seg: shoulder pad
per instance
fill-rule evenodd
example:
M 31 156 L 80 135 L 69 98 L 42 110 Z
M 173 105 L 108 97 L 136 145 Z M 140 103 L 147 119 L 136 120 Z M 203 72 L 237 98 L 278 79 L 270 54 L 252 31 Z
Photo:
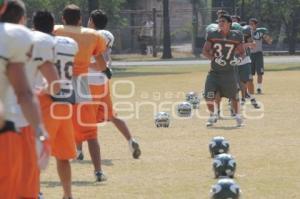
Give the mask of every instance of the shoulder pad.
M 263 27 L 259 28 L 258 28 L 255 30 L 264 34 L 267 34 L 268 33 L 268 29 Z
M 232 22 L 231 29 L 233 30 L 237 30 L 241 32 L 243 31 L 242 26 L 238 23 L 234 22 L 233 24 Z
M 218 29 L 218 24 L 213 23 L 209 25 L 206 27 L 206 32 L 209 33 L 207 32 L 212 32 Z

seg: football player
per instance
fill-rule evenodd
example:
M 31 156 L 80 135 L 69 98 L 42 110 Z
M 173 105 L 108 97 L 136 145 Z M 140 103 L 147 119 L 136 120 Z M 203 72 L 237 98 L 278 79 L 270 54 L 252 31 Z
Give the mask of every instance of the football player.
M 34 168 L 39 162 L 38 166 L 42 169 L 46 167 L 49 159 L 50 149 L 47 144 L 47 133 L 42 122 L 38 107 L 31 88 L 26 76 L 25 68 L 24 67 L 25 63 L 31 55 L 32 47 L 32 40 L 31 36 L 32 32 L 25 27 L 8 23 L 1 22 L 0 25 L 0 81 L 0 99 L 5 105 L 4 117 L 5 121 L 4 127 L 0 129 L 0 160 L 1 164 L 0 175 L 0 198 L 5 198 L 10 199 L 21 198 L 21 187 L 28 181 L 22 181 L 23 164 L 24 160 L 26 163 L 27 154 L 32 151 L 29 149 L 23 152 L 24 137 L 17 127 L 14 121 L 15 107 L 10 104 L 10 99 L 7 98 L 10 85 L 12 87 L 25 118 L 30 124 L 34 130 L 35 135 L 33 137 L 36 143 L 34 153 L 38 157 L 34 157 L 37 162 L 32 163 Z M 7 1 L 3 0 L 0 3 L 0 19 L 7 6 Z M 16 15 L 25 12 L 23 1 L 17 0 L 21 7 L 20 13 L 15 13 Z
M 22 177 L 24 184 L 21 188 L 21 198 L 36 198 L 39 191 L 39 169 L 36 163 L 37 161 L 35 147 L 34 130 L 23 115 L 22 111 L 18 103 L 15 94 L 11 88 L 7 96 L 10 106 L 15 107 L 14 122 L 17 128 L 20 128 L 22 140 L 22 150 L 25 158 L 23 162 L 23 168 Z M 33 43 L 33 47 L 30 59 L 26 64 L 25 67 L 26 74 L 30 84 L 31 88 L 33 88 L 35 76 L 39 70 L 42 73 L 49 83 L 51 83 L 59 79 L 55 68 L 53 64 L 53 52 L 54 42 L 53 38 L 45 34 L 36 31 L 32 33 Z M 7 6 L 7 8 L 1 19 L 4 22 L 14 23 L 16 24 L 25 25 L 26 18 L 25 15 L 25 5 L 20 1 L 10 1 Z M 53 92 L 58 92 L 60 88 L 59 83 L 53 86 Z
M 102 102 L 97 108 L 97 122 L 111 121 L 115 125 L 125 138 L 128 142 L 130 149 L 132 153 L 133 157 L 137 159 L 141 155 L 141 151 L 138 143 L 132 136 L 125 121 L 118 118 L 113 108 L 112 102 L 110 94 L 109 84 L 109 80 L 106 75 L 96 70 L 94 66 L 95 63 L 93 59 L 89 71 L 89 86 L 93 96 L 95 96 L 92 98 L 96 101 Z M 111 63 L 111 52 L 114 40 L 114 37 L 110 31 L 104 30 L 107 24 L 107 16 L 103 11 L 99 10 L 92 11 L 89 19 L 88 26 L 89 27 L 98 31 L 106 40 L 107 50 L 103 53 L 103 57 L 105 61 L 107 66 L 110 67 Z M 83 157 L 80 146 L 79 151 L 79 157 Z
M 207 122 L 207 126 L 211 126 L 215 123 L 217 119 L 217 115 L 215 115 L 214 106 L 214 102 L 216 99 L 216 94 L 219 93 L 221 97 L 226 97 L 232 100 L 235 117 L 237 122 L 237 126 L 240 126 L 244 123 L 239 113 L 238 92 L 238 81 L 236 77 L 234 67 L 239 64 L 241 60 L 244 56 L 245 51 L 242 44 L 243 36 L 240 31 L 230 30 L 232 22 L 230 15 L 223 15 L 218 18 L 218 29 L 214 31 L 208 33 L 206 41 L 203 48 L 203 55 L 211 60 L 211 68 L 207 77 L 205 85 L 205 96 L 207 103 L 208 108 L 210 112 L 210 116 Z M 237 55 L 238 57 L 234 56 Z
M 94 168 L 95 176 L 97 181 L 102 181 L 106 180 L 105 175 L 103 174 L 101 166 L 100 147 L 97 137 L 97 124 L 95 106 L 92 102 L 89 89 L 87 75 L 91 57 L 95 56 L 97 70 L 103 71 L 109 78 L 111 75 L 110 70 L 104 63 L 102 55 L 106 49 L 106 43 L 103 37 L 102 37 L 94 30 L 87 28 L 81 27 L 81 12 L 79 7 L 73 4 L 70 4 L 65 7 L 63 11 L 63 25 L 55 26 L 54 34 L 58 36 L 65 36 L 73 38 L 78 44 L 79 50 L 75 57 L 73 71 L 73 85 L 75 92 L 76 99 L 73 114 L 73 121 L 76 143 L 80 144 L 81 142 L 86 141 L 88 142 L 89 149 Z
M 259 28 L 257 27 L 258 23 L 258 19 L 252 18 L 249 20 L 249 24 L 252 30 L 252 38 L 255 42 L 256 43 L 256 47 L 252 49 L 251 48 L 251 52 L 252 70 L 251 68 L 253 77 L 257 72 L 257 94 L 261 94 L 262 92 L 262 86 L 264 70 L 263 51 L 262 46 L 263 40 L 268 44 L 272 44 L 272 39 L 268 34 L 268 30 L 265 28 Z M 254 94 L 254 87 L 253 80 L 251 80 L 249 86 L 249 91 Z
M 50 13 L 46 11 L 37 11 L 33 17 L 34 30 L 41 31 L 38 33 L 46 35 L 54 40 L 53 52 L 54 56 L 53 62 L 54 61 L 58 73 L 58 83 L 62 86 L 60 92 L 48 93 L 41 90 L 38 95 L 39 97 L 42 113 L 45 125 L 49 133 L 50 143 L 52 147 L 52 155 L 56 158 L 57 170 L 59 176 L 63 187 L 64 194 L 63 198 L 68 199 L 72 198 L 71 183 L 71 171 L 70 160 L 76 157 L 76 148 L 72 118 L 67 116 L 68 114 L 72 112 L 72 106 L 75 102 L 74 90 L 72 84 L 72 73 L 75 54 L 77 53 L 78 49 L 77 43 L 72 38 L 59 36 L 53 37 L 52 34 L 54 26 L 54 16 Z M 41 78 L 36 82 L 35 87 L 39 89 L 44 87 L 43 82 Z M 57 82 L 51 83 L 48 82 L 51 91 L 56 88 L 52 88 L 57 84 Z
M 251 64 L 250 53 L 250 49 L 255 48 L 256 44 L 252 39 L 251 36 L 251 28 L 248 26 L 244 26 L 243 25 L 242 30 L 244 37 L 244 44 L 243 44 L 245 48 L 246 56 L 241 62 L 238 66 L 239 77 L 241 84 L 241 93 L 242 97 L 241 102 L 242 106 L 245 102 L 245 100 L 247 92 L 247 85 L 253 78 L 251 71 Z M 255 98 L 253 94 L 254 93 L 249 92 L 250 94 L 250 99 L 251 103 L 254 108 L 259 109 L 260 107 Z

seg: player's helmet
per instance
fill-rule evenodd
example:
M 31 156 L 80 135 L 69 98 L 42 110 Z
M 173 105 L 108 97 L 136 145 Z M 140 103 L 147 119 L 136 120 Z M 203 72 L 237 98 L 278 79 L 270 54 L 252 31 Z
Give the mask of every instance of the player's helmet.
M 178 116 L 183 117 L 190 117 L 192 112 L 192 105 L 188 102 L 181 102 L 181 103 L 177 105 L 177 112 Z
M 234 158 L 229 154 L 219 154 L 214 158 L 213 165 L 213 169 L 215 176 L 215 178 L 224 177 L 228 177 L 233 178 L 235 173 L 236 167 L 236 162 Z
M 241 197 L 241 190 L 238 184 L 233 180 L 228 178 L 223 178 L 225 179 L 220 179 L 216 184 L 212 186 L 210 193 L 211 195 L 211 199 L 240 199 Z
M 0 0 L 0 15 L 1 15 L 5 12 L 7 5 L 7 0 Z
M 251 27 L 248 25 L 246 25 L 242 27 L 243 31 L 243 34 L 248 37 L 251 36 Z
M 192 91 L 192 92 L 187 93 L 186 96 L 186 101 L 190 103 L 190 105 L 191 103 L 194 109 L 200 108 L 199 107 L 200 99 L 198 94 L 197 93 Z
M 162 127 L 166 128 L 169 127 L 170 121 L 170 117 L 168 113 L 164 112 L 160 112 L 156 114 L 155 119 L 155 124 L 157 128 Z
M 218 136 L 217 137 L 213 137 L 210 143 L 209 144 L 209 150 L 212 158 L 217 155 L 224 153 L 228 153 L 229 151 L 229 147 L 230 147 L 229 143 L 224 137 Z
M 100 35 L 102 35 L 106 42 L 106 45 L 111 48 L 112 48 L 114 41 L 114 37 L 112 33 L 106 30 L 101 30 L 99 31 Z

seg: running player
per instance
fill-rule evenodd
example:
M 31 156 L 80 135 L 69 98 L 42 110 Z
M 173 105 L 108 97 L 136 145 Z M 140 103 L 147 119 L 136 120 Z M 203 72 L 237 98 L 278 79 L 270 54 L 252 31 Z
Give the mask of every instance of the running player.
M 208 33 L 207 40 L 204 45 L 203 52 L 204 56 L 211 60 L 211 69 L 207 77 L 205 85 L 205 96 L 207 103 L 208 108 L 210 112 L 210 116 L 207 123 L 207 126 L 212 126 L 216 122 L 217 118 L 214 111 L 214 102 L 216 98 L 216 94 L 219 93 L 221 97 L 226 97 L 232 100 L 233 108 L 236 115 L 235 116 L 237 122 L 237 126 L 240 126 L 244 123 L 239 113 L 238 92 L 238 82 L 234 71 L 234 67 L 240 62 L 245 52 L 242 43 L 243 35 L 238 31 L 230 30 L 232 22 L 230 15 L 223 15 L 218 18 L 218 23 L 219 29 Z M 235 57 L 235 54 L 239 56 L 241 57 Z
M 12 86 L 17 99 L 20 105 L 24 115 L 27 120 L 35 130 L 35 135 L 37 160 L 40 168 L 46 168 L 49 158 L 50 150 L 47 146 L 47 133 L 42 123 L 36 102 L 25 73 L 24 65 L 31 53 L 32 44 L 31 31 L 24 27 L 17 25 L 0 22 L 0 27 L 0 82 L 0 99 L 5 105 L 4 117 L 5 121 L 4 127 L 0 129 L 0 160 L 1 164 L 0 175 L 0 198 L 15 199 L 21 197 L 21 186 L 27 182 L 22 182 L 22 172 L 23 162 L 26 158 L 22 150 L 22 138 L 14 122 L 15 107 L 11 106 L 7 98 L 9 87 Z M 5 12 L 7 1 L 0 1 L 0 17 L 2 17 L 3 12 Z M 17 2 L 23 3 L 21 0 Z
M 98 69 L 109 75 L 111 70 L 103 65 L 103 59 L 101 55 L 106 49 L 105 40 L 94 30 L 81 27 L 81 12 L 79 7 L 73 4 L 66 6 L 63 11 L 63 21 L 64 25 L 56 26 L 55 27 L 54 35 L 71 37 L 78 43 L 79 49 L 78 53 L 75 56 L 73 71 L 73 82 L 76 98 L 73 115 L 73 124 L 74 126 L 76 143 L 80 143 L 84 141 L 88 142 L 91 158 L 94 166 L 95 176 L 97 181 L 104 181 L 106 178 L 102 171 L 101 165 L 100 146 L 97 137 L 97 125 L 95 109 L 92 100 L 88 84 L 87 75 L 91 57 L 95 56 Z

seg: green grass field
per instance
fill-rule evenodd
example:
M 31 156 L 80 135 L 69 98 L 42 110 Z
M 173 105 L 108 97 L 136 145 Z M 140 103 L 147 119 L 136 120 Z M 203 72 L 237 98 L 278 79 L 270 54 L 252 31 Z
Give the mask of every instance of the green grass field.
M 172 117 L 170 129 L 159 129 L 154 126 L 153 116 L 157 110 L 171 112 L 175 108 L 171 105 L 184 100 L 184 93 L 196 90 L 199 94 L 203 89 L 208 67 L 204 66 L 135 67 L 123 68 L 116 68 L 111 88 L 115 87 L 116 94 L 124 95 L 134 91 L 134 95 L 126 99 L 114 97 L 114 102 L 117 106 L 119 115 L 134 117 L 127 120 L 129 126 L 141 146 L 142 154 L 140 160 L 134 160 L 129 152 L 127 142 L 110 122 L 99 129 L 99 139 L 101 143 L 102 162 L 108 181 L 101 183 L 94 183 L 93 168 L 89 156 L 86 143 L 84 144 L 85 160 L 81 162 L 72 162 L 73 180 L 73 193 L 75 199 L 96 199 L 100 198 L 141 199 L 208 199 L 211 185 L 215 183 L 211 165 L 212 161 L 208 151 L 208 143 L 213 136 L 221 135 L 229 140 L 231 148 L 231 154 L 236 158 L 237 164 L 236 180 L 241 187 L 244 199 L 300 199 L 300 159 L 298 155 L 300 151 L 299 127 L 300 115 L 300 68 L 299 64 L 283 65 L 277 64 L 273 65 L 267 65 L 264 86 L 264 94 L 256 97 L 264 106 L 264 111 L 256 112 L 251 107 L 247 105 L 247 114 L 253 116 L 264 113 L 263 119 L 246 119 L 246 127 L 235 129 L 235 120 L 219 120 L 215 127 L 209 129 L 205 127 L 207 111 L 203 103 L 199 111 L 190 119 L 180 119 Z M 62 199 L 62 191 L 56 171 L 55 162 L 52 158 L 49 168 L 42 174 L 41 183 L 41 189 L 47 199 Z M 134 84 L 134 88 L 125 83 L 115 83 L 120 80 L 129 80 Z M 225 104 L 223 109 L 228 110 Z

